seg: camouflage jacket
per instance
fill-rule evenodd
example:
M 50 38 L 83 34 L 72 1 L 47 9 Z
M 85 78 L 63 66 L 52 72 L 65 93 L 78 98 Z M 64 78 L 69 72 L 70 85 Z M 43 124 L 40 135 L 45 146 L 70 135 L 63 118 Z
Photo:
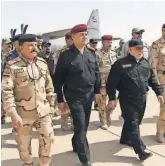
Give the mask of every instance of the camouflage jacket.
M 109 72 L 111 68 L 111 66 L 118 58 L 116 52 L 114 50 L 110 50 L 110 51 L 106 53 L 103 49 L 99 49 L 101 50 L 96 51 L 96 55 L 98 60 L 99 68 L 101 75 L 101 83 L 102 87 L 107 85 L 106 84 L 106 83 Z
M 34 62 L 30 63 L 28 60 L 23 57 L 18 56 L 18 57 L 12 60 L 7 62 L 3 75 L 2 80 L 2 98 L 3 108 L 8 115 L 11 116 L 11 115 L 16 113 L 16 112 L 24 119 L 35 119 L 39 117 L 42 117 L 50 113 L 51 113 L 51 111 L 50 107 L 54 107 L 54 90 L 52 82 L 47 65 L 47 63 L 41 58 L 36 58 Z

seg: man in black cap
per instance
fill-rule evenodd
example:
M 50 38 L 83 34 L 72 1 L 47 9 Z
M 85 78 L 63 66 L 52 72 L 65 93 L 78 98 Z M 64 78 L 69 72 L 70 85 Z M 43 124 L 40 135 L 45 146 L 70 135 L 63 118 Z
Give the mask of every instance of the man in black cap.
M 93 48 L 96 52 L 97 48 L 98 40 L 96 39 L 91 39 L 90 38 L 89 43 L 90 48 Z
M 54 90 L 52 82 L 46 62 L 41 58 L 37 57 L 37 45 L 36 36 L 31 34 L 22 35 L 19 39 L 20 52 L 21 54 L 16 58 L 7 62 L 3 75 L 2 80 L 2 96 L 3 108 L 7 114 L 12 120 L 12 124 L 16 131 L 16 139 L 15 137 L 17 143 L 21 161 L 22 161 L 24 166 L 34 166 L 31 151 L 31 143 L 33 126 L 38 131 L 39 135 L 39 166 L 49 166 L 51 159 L 51 151 L 53 143 L 53 139 L 54 135 L 52 125 L 52 111 L 54 111 Z
M 109 75 L 106 87 L 108 96 L 109 96 L 109 101 L 108 106 L 113 109 L 116 107 L 116 90 L 120 91 L 119 92 L 119 100 L 123 118 L 124 118 L 124 124 L 120 141 L 121 144 L 128 144 L 130 141 L 133 147 L 136 154 L 138 154 L 140 160 L 144 160 L 151 156 L 151 153 L 148 153 L 145 151 L 146 147 L 140 137 L 139 126 L 142 120 L 145 111 L 146 105 L 146 101 L 148 86 L 151 86 L 158 98 L 160 105 L 164 103 L 163 95 L 162 97 L 163 90 L 162 86 L 160 86 L 153 72 L 153 71 L 148 62 L 143 56 L 143 48 L 144 46 L 142 41 L 138 40 L 129 40 L 129 51 L 128 55 L 124 58 L 120 59 L 113 64 Z
M 37 56 L 42 58 L 47 62 L 49 70 L 51 77 L 51 79 L 54 74 L 55 68 L 55 54 L 52 52 L 51 47 L 51 43 L 49 41 L 45 41 L 43 42 L 42 43 L 41 48 L 41 52 L 39 52 Z
M 71 31 L 73 41 L 73 45 L 61 53 L 58 60 L 53 80 L 55 89 L 56 89 L 57 99 L 59 104 L 59 108 L 62 112 L 65 111 L 64 106 L 64 95 L 65 97 L 72 115 L 74 128 L 74 135 L 72 141 L 73 151 L 77 153 L 82 166 L 91 166 L 90 159 L 90 154 L 88 142 L 86 136 L 90 118 L 91 110 L 94 94 L 98 94 L 100 91 L 100 75 L 97 63 L 95 56 L 93 56 L 95 52 L 86 47 L 87 33 L 87 26 L 83 24 L 79 24 L 72 28 Z

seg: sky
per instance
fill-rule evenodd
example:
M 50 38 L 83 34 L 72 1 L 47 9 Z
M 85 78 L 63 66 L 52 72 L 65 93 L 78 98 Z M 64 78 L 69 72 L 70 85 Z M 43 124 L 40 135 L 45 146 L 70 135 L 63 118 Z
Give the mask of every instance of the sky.
M 93 9 L 99 9 L 101 35 L 110 34 L 114 36 L 124 38 L 127 42 L 131 37 L 131 32 L 132 28 L 137 27 L 144 28 L 145 32 L 143 38 L 149 45 L 155 40 L 161 36 L 161 28 L 165 21 L 165 1 L 138 1 L 134 0 L 130 1 L 70 1 L 51 1 L 47 0 L 37 1 L 27 1 L 23 0 L 19 1 L 12 1 L 2 0 L 1 7 L 1 37 L 10 37 L 10 28 L 17 28 L 17 33 L 20 33 L 20 27 L 21 23 L 27 24 L 29 25 L 27 33 L 37 33 L 48 32 L 72 27 L 77 24 L 82 23 L 87 23 L 90 15 Z M 63 42 L 61 39 L 54 41 L 58 44 L 61 44 Z

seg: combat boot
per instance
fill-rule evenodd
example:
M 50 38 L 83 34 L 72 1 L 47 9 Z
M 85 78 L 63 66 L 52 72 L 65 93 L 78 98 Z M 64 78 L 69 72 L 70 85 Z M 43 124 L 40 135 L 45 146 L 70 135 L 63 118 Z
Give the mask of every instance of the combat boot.
M 66 120 L 61 119 L 61 128 L 63 131 L 67 131 L 71 129 L 70 128 L 68 124 L 68 121 Z
M 157 142 L 162 143 L 164 143 L 165 141 L 164 135 L 160 133 L 156 133 L 156 138 Z
M 102 124 L 101 127 L 103 130 L 107 130 L 108 128 L 107 124 Z

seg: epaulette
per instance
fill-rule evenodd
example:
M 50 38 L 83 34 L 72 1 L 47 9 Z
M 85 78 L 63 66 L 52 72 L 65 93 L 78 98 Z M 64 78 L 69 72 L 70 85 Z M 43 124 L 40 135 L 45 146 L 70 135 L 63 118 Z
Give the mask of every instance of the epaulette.
M 46 64 L 48 63 L 41 57 L 37 57 L 37 60 L 44 62 Z
M 88 44 L 88 45 L 85 46 L 90 50 L 90 51 L 95 52 L 96 50 Z
M 11 60 L 7 61 L 7 64 L 10 66 L 16 63 L 17 62 L 21 61 L 21 58 L 18 56 L 16 57 Z
M 63 47 L 60 51 L 60 53 L 64 53 L 63 52 L 68 50 L 72 47 Z
M 157 49 L 158 45 L 160 42 L 161 41 L 157 40 L 152 43 L 152 47 L 153 49 Z

